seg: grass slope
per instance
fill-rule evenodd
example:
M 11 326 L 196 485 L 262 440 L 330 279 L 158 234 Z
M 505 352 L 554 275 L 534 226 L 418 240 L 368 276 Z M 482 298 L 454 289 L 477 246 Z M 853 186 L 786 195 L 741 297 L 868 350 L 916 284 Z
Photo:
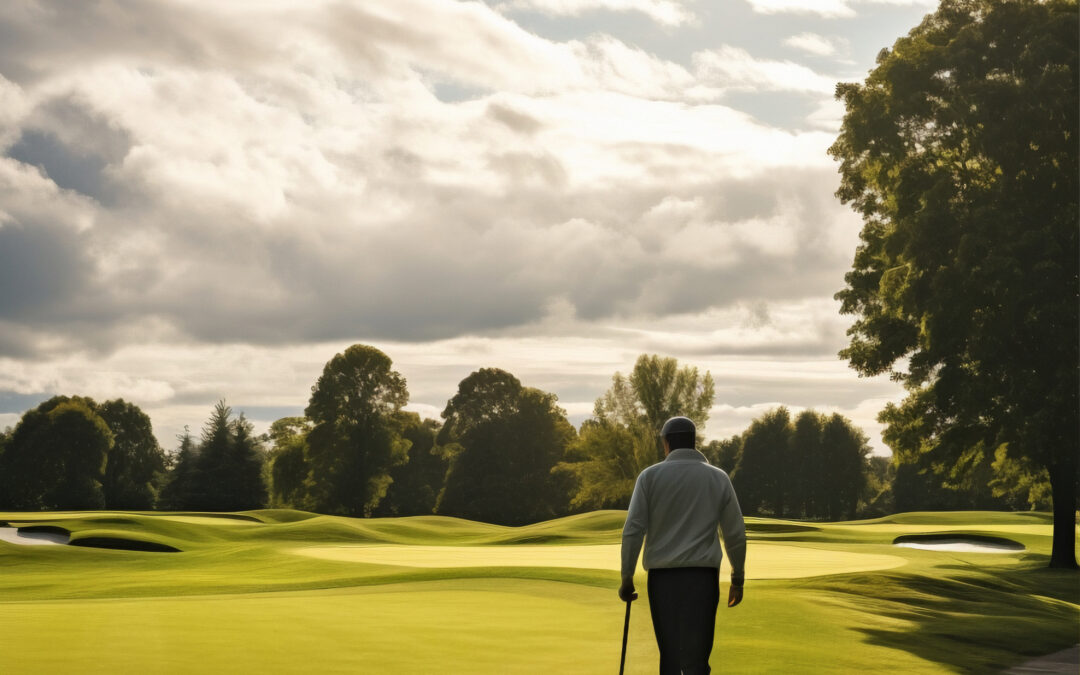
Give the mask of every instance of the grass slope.
M 11 526 L 50 526 L 70 531 L 72 540 L 146 542 L 179 550 L 168 553 L 71 546 L 22 546 L 0 542 L 0 646 L 5 673 L 72 672 L 184 672 L 593 673 L 617 670 L 623 610 L 614 593 L 618 580 L 616 561 L 624 512 L 600 511 L 514 529 L 439 516 L 362 520 L 283 510 L 262 510 L 233 514 L 124 512 L 0 513 Z M 868 521 L 817 524 L 749 518 L 748 588 L 745 603 L 736 609 L 720 608 L 713 667 L 735 673 L 888 671 L 899 672 L 991 672 L 1076 643 L 1080 615 L 1080 576 L 1046 568 L 1052 527 L 1047 514 L 964 512 L 906 514 Z M 896 537 L 943 532 L 1012 539 L 1028 550 L 1009 554 L 945 553 L 894 547 Z M 655 672 L 658 660 L 645 595 L 633 607 L 628 672 Z

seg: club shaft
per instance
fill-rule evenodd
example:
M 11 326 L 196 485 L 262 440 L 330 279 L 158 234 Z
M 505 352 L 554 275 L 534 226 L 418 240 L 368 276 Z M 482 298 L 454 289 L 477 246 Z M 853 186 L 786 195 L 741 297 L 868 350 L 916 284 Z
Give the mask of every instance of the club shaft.
M 627 600 L 624 623 L 624 627 L 622 639 L 622 648 L 620 664 L 620 675 L 623 675 L 625 663 L 630 616 L 631 606 L 631 602 Z

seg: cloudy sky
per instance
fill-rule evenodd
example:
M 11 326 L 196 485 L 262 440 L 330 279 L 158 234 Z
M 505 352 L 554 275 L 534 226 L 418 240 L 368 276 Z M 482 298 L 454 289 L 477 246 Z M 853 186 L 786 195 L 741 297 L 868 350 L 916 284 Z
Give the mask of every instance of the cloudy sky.
M 730 436 L 773 405 L 843 412 L 868 430 L 877 453 L 887 453 L 873 417 L 902 391 L 886 379 L 860 379 L 836 357 L 849 322 L 833 299 L 856 248 L 859 218 L 835 199 L 837 167 L 827 155 L 843 110 L 831 99 L 836 81 L 863 79 L 878 52 L 918 23 L 932 0 L 367 0 L 320 2 L 307 0 L 46 2 L 17 0 L 0 3 L 0 426 L 53 393 L 126 398 L 144 407 L 167 450 L 185 424 L 198 431 L 220 397 L 264 428 L 274 418 L 300 412 L 325 361 L 352 342 L 380 346 L 408 380 L 412 409 L 436 418 L 462 378 L 479 367 L 503 367 L 531 386 L 555 392 L 575 424 L 586 418 L 615 371 L 628 372 L 641 352 L 665 354 L 713 373 L 718 392 L 705 437 Z

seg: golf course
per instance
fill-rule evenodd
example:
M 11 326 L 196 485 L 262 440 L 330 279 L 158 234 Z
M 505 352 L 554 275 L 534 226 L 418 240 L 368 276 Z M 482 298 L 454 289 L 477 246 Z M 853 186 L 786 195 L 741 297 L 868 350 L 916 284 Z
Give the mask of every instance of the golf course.
M 441 517 L 356 519 L 285 510 L 260 510 L 235 513 L 114 512 L 0 513 L 0 659 L 5 673 L 240 672 L 486 673 L 617 673 L 624 607 L 617 599 L 619 547 L 624 511 L 598 511 L 516 528 Z M 1051 543 L 1051 516 L 1041 513 L 958 512 L 904 514 L 868 521 L 817 523 L 748 518 L 747 589 L 742 606 L 719 610 L 713 661 L 714 672 L 744 673 L 847 672 L 994 672 L 1077 643 L 1080 620 L 1080 580 L 1075 572 L 1045 569 Z M 645 573 L 639 570 L 641 599 L 633 604 L 626 672 L 655 673 L 658 661 L 644 589 Z M 957 540 L 1001 546 L 990 550 L 956 545 Z

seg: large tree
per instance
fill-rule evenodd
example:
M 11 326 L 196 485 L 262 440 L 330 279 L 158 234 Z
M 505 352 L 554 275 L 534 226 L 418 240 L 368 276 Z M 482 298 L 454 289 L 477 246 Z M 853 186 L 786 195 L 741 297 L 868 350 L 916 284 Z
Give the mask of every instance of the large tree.
M 944 0 L 936 12 L 878 56 L 877 65 L 864 82 L 837 85 L 837 95 L 847 107 L 841 131 L 829 153 L 841 161 L 839 197 L 862 215 L 865 224 L 845 288 L 837 294 L 843 313 L 855 315 L 849 346 L 840 353 L 862 375 L 890 373 L 911 392 L 906 401 L 883 412 L 882 419 L 889 426 L 904 418 L 921 420 L 919 453 L 931 456 L 942 473 L 958 461 L 977 467 L 973 452 L 1003 453 L 1017 471 L 1048 471 L 1054 500 L 1054 535 L 1050 566 L 1075 568 L 1075 514 L 1078 480 L 1078 341 L 1078 216 L 1078 46 L 1076 1 Z
M 567 503 L 567 480 L 551 471 L 562 458 L 576 433 L 552 394 L 524 386 L 511 373 L 495 368 L 482 368 L 465 378 L 443 412 L 444 423 L 436 440 L 450 460 L 444 487 L 436 505 L 437 513 L 508 525 L 520 525 L 564 515 Z
M 320 511 L 344 515 L 369 516 L 385 495 L 392 480 L 390 473 L 394 467 L 407 461 L 408 441 L 401 436 L 397 414 L 408 401 L 406 381 L 392 366 L 391 358 L 372 346 L 357 344 L 336 355 L 326 365 L 314 387 L 305 414 L 313 426 L 307 437 L 310 472 L 308 491 L 311 508 Z
M 165 455 L 154 435 L 150 418 L 136 405 L 121 399 L 105 401 L 96 410 L 113 434 L 114 442 L 109 450 L 103 486 L 105 506 L 110 509 L 152 509 L 158 500 L 155 484 L 166 468 Z
M 1 497 L 8 507 L 22 510 L 41 509 L 91 509 L 104 507 L 103 483 L 108 453 L 113 444 L 113 434 L 96 411 L 96 405 L 91 398 L 56 396 L 25 413 L 15 428 L 0 459 Z

